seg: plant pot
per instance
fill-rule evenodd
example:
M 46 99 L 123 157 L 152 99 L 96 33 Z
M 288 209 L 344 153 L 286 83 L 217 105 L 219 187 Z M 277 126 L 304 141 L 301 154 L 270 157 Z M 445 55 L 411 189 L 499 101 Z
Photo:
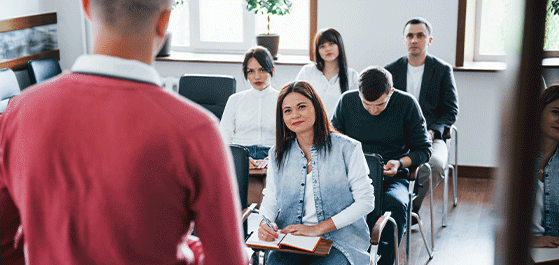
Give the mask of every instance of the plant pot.
M 171 51 L 171 46 L 172 34 L 171 32 L 167 32 L 165 41 L 161 49 L 157 55 L 157 57 L 165 57 L 170 55 Z
M 260 34 L 256 36 L 257 44 L 258 45 L 262 46 L 268 49 L 272 56 L 274 60 L 277 60 L 277 55 L 279 43 L 279 35 L 273 34 L 268 35 L 266 34 Z

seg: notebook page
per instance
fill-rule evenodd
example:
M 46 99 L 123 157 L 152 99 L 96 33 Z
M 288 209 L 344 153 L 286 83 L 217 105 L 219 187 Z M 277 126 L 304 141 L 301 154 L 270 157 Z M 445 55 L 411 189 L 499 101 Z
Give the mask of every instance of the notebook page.
M 258 236 L 258 232 L 259 231 L 255 230 L 246 242 L 247 246 L 257 246 L 274 248 L 278 249 L 280 248 L 279 244 L 285 236 L 287 234 L 285 234 L 278 232 L 278 238 L 277 238 L 273 241 L 264 241 L 259 239 Z
M 298 235 L 287 234 L 283 239 L 280 244 L 280 245 L 285 246 L 287 246 L 307 251 L 312 252 L 313 252 L 320 241 L 321 237 L 298 236 L 296 236 Z
M 534 262 L 537 263 L 547 261 L 555 260 L 559 260 L 559 248 L 531 248 L 531 256 Z

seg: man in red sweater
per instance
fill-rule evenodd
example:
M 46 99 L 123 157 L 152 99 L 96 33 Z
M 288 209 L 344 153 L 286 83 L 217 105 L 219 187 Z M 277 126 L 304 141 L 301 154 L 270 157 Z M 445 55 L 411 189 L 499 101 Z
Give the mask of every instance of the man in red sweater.
M 10 194 L 1 198 L 13 202 L 18 208 L 23 229 L 25 254 L 28 264 L 177 264 L 177 247 L 193 220 L 205 252 L 204 264 L 248 264 L 241 235 L 240 206 L 231 157 L 218 131 L 216 118 L 200 107 L 187 100 L 163 91 L 159 75 L 151 65 L 165 37 L 171 6 L 170 0 L 82 0 L 85 13 L 92 23 L 93 35 L 93 54 L 79 57 L 70 71 L 28 89 L 12 100 L 0 119 L 0 191 Z

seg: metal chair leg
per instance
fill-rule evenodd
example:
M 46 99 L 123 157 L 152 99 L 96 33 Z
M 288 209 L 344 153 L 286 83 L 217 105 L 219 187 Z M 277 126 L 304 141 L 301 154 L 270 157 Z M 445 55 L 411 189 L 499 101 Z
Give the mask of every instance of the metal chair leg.
M 449 180 L 448 180 L 450 176 L 449 175 L 449 169 L 451 166 L 452 165 L 448 165 L 448 166 L 444 171 L 444 175 L 443 204 L 442 211 L 443 217 L 442 222 L 442 226 L 445 227 L 447 226 L 448 208 L 448 190 Z
M 412 212 L 412 217 L 417 219 L 416 220 L 418 221 L 419 229 L 421 233 L 423 240 L 429 256 L 431 260 L 433 257 L 433 250 L 428 244 L 425 236 L 423 230 L 423 228 L 419 219 L 419 216 L 415 213 Z M 431 231 L 431 235 L 433 238 L 433 231 Z M 432 243 L 434 242 L 433 240 Z
M 453 169 L 453 206 L 456 207 L 457 205 L 457 189 L 458 161 L 458 133 L 457 129 L 454 125 L 450 128 L 455 131 L 454 132 L 454 140 L 455 146 L 454 144 L 455 150 L 454 162 Z
M 410 204 L 407 210 L 407 216 L 406 221 L 407 219 L 406 234 L 406 247 L 405 264 L 407 265 L 411 263 L 409 263 L 410 249 L 410 243 L 411 227 L 411 223 L 412 209 L 411 205 L 413 201 L 413 193 L 409 191 L 409 202 Z

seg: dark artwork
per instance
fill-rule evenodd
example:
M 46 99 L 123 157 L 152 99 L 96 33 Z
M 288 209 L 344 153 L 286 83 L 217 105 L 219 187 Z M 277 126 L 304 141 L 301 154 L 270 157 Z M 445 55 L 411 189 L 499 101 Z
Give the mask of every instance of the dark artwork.
M 22 57 L 58 49 L 57 32 L 56 24 L 50 24 L 52 25 L 47 25 L 24 29 L 0 33 L 0 62 L 8 61 Z

